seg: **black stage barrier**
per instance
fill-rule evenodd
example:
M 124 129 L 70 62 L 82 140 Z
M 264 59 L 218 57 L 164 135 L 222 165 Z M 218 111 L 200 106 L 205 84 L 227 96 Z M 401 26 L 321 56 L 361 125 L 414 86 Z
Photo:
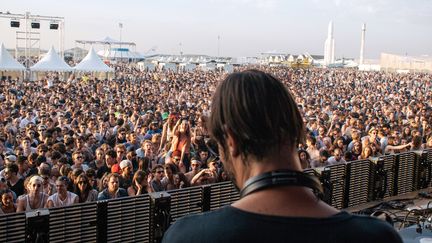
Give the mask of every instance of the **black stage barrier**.
M 223 182 L 214 184 L 163 192 L 157 192 L 139 196 L 87 203 L 64 207 L 40 210 L 29 213 L 14 213 L 0 216 L 0 238 L 2 242 L 131 242 L 159 242 L 170 225 L 183 216 L 217 209 L 230 204 L 239 199 L 239 193 L 231 182 Z M 317 176 L 321 182 L 324 190 L 323 201 L 339 209 L 352 207 L 423 189 L 432 187 L 431 175 L 432 167 L 432 150 L 422 150 L 397 154 L 333 165 L 322 168 L 305 170 L 306 173 Z

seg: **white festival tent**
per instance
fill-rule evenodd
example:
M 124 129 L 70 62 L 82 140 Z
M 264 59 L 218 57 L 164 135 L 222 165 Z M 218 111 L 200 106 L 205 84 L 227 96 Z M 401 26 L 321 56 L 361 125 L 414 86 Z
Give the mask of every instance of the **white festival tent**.
M 114 70 L 104 63 L 99 57 L 96 53 L 93 47 L 91 47 L 88 53 L 84 59 L 78 64 L 74 67 L 75 72 L 76 71 L 83 72 L 113 72 Z
M 65 61 L 61 59 L 59 55 L 56 52 L 53 47 L 51 47 L 47 54 L 38 62 L 30 68 L 31 71 L 38 72 L 51 72 L 49 71 L 58 72 L 72 72 L 73 70 Z
M 2 42 L 0 52 L 0 71 L 25 71 L 25 67 L 13 58 L 10 54 L 6 49 Z

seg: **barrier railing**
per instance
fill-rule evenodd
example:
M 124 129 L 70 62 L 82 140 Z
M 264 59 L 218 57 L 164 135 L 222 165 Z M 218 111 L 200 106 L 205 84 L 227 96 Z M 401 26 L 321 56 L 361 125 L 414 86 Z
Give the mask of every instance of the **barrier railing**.
M 215 184 L 125 198 L 81 204 L 59 208 L 45 209 L 29 213 L 17 213 L 0 216 L 0 238 L 2 242 L 54 242 L 159 242 L 169 225 L 185 215 L 214 210 L 230 204 L 239 198 L 239 193 L 231 182 L 223 182 Z M 432 149 L 384 156 L 367 160 L 362 160 L 329 166 L 314 170 L 310 169 L 305 172 L 319 177 L 324 189 L 324 201 L 333 206 L 340 209 L 361 205 L 370 202 L 426 188 L 431 187 L 432 155 Z

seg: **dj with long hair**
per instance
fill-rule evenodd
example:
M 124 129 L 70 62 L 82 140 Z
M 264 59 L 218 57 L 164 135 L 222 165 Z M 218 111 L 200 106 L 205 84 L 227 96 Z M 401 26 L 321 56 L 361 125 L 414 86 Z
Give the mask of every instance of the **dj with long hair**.
M 218 144 L 219 155 L 226 171 L 234 183 L 240 190 L 240 199 L 233 204 L 211 212 L 183 217 L 176 221 L 164 235 L 163 242 L 326 242 L 401 242 L 400 236 L 388 223 L 374 218 L 353 215 L 336 209 L 321 201 L 317 195 L 322 194 L 322 189 L 318 180 L 302 172 L 301 165 L 297 151 L 299 143 L 303 143 L 305 136 L 305 126 L 297 105 L 287 88 L 277 79 L 271 75 L 257 70 L 250 70 L 229 75 L 220 83 L 213 97 L 211 115 L 209 122 L 209 131 Z

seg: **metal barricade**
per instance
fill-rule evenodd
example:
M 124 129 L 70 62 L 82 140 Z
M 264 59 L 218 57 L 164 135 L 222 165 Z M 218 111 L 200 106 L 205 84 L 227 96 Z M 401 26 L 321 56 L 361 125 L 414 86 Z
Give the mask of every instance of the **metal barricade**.
M 49 210 L 49 241 L 54 243 L 56 242 L 60 243 L 67 242 L 97 242 L 97 225 L 98 221 L 97 214 L 97 205 L 94 203 L 86 203 L 65 207 L 53 208 Z
M 189 214 L 198 213 L 203 212 L 201 207 L 202 203 L 202 187 L 189 187 L 191 188 L 181 189 L 177 190 L 167 191 L 171 196 L 171 213 L 172 221 L 175 222 L 179 218 Z
M 370 160 L 357 160 L 359 161 L 354 161 L 347 163 L 347 182 L 346 186 L 347 190 L 346 195 L 346 207 L 351 207 L 355 206 L 360 205 L 369 201 L 370 197 L 370 189 L 372 176 L 371 175 L 371 168 L 372 166 Z
M 239 191 L 236 189 L 232 182 L 228 181 L 230 182 L 224 182 L 211 185 L 211 192 L 210 197 L 211 195 L 210 204 L 210 210 L 214 210 L 230 204 L 239 199 L 240 197 Z
M 327 181 L 328 180 L 331 193 L 330 200 L 331 201 L 330 205 L 336 208 L 341 209 L 345 207 L 345 198 L 346 176 L 346 164 L 337 164 L 335 165 L 326 166 L 321 173 L 323 179 L 328 177 Z
M 149 242 L 150 212 L 150 203 L 148 194 L 134 197 L 122 198 L 108 201 L 107 210 L 107 242 Z
M 46 214 L 27 218 L 25 213 L 8 214 L 0 217 L 0 238 L 2 242 L 25 242 L 35 235 L 49 236 L 49 242 L 157 242 L 161 240 L 164 232 L 171 224 L 183 216 L 217 209 L 230 204 L 239 199 L 239 192 L 231 182 L 220 183 L 132 197 L 74 205 L 67 207 L 48 209 Z M 432 172 L 432 149 L 422 151 L 410 152 L 342 164 L 333 165 L 318 169 L 306 170 L 305 173 L 318 175 L 322 183 L 326 193 L 324 200 L 331 205 L 339 209 L 356 206 L 372 201 L 379 200 L 432 186 L 431 176 Z M 37 222 L 48 222 L 49 232 L 45 232 L 45 228 L 38 227 Z
M 26 240 L 26 217 L 25 213 L 21 212 L 21 213 L 8 214 L 0 217 L 0 238 L 2 242 L 14 243 L 18 243 L 25 242 Z
M 415 163 L 418 158 L 414 152 L 407 152 L 396 155 L 397 167 L 395 178 L 395 191 L 397 195 L 411 192 L 416 190 L 414 181 L 415 177 Z

